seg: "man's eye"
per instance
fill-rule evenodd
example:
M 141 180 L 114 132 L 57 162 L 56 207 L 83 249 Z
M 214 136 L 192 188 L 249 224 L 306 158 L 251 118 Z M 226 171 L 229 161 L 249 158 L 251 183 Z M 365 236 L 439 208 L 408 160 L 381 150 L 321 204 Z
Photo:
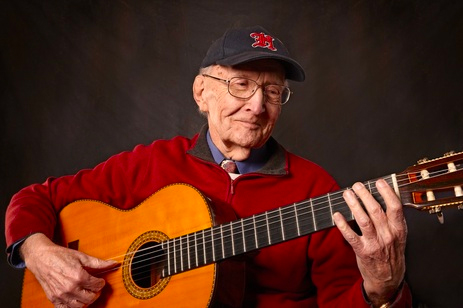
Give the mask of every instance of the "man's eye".
M 279 87 L 273 86 L 267 86 L 266 91 L 268 95 L 277 96 L 281 95 L 280 94 L 280 90 Z
M 248 81 L 250 80 L 244 79 L 236 79 L 233 81 L 233 85 L 237 87 L 237 88 L 241 88 L 241 89 L 249 87 L 250 82 Z

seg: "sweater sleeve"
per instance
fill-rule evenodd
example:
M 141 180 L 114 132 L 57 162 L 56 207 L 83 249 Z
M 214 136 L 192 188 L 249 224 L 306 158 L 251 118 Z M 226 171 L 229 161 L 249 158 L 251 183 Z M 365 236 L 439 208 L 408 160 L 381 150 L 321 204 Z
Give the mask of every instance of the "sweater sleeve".
M 112 157 L 92 169 L 83 170 L 74 175 L 70 175 L 57 178 L 48 178 L 43 184 L 35 184 L 25 187 L 13 196 L 7 209 L 5 223 L 5 232 L 8 254 L 12 253 L 13 243 L 19 243 L 28 236 L 35 233 L 42 233 L 53 239 L 59 213 L 67 204 L 80 199 L 93 199 L 102 201 L 116 207 L 125 209 L 135 206 L 150 194 L 149 185 L 144 185 L 148 176 L 148 170 L 153 167 L 150 160 L 151 146 L 137 146 L 133 151 L 121 153 Z M 13 261 L 13 256 L 9 255 L 8 260 Z

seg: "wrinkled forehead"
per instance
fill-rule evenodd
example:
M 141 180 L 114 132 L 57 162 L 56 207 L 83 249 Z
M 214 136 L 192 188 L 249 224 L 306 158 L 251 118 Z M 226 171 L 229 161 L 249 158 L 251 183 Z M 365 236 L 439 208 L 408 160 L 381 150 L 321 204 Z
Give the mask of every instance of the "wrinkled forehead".
M 269 76 L 284 83 L 285 79 L 285 70 L 283 66 L 279 61 L 271 59 L 263 59 L 240 64 L 231 67 L 223 66 L 215 66 L 219 73 L 228 74 L 232 74 L 247 77 L 253 77 L 261 75 L 264 73 Z

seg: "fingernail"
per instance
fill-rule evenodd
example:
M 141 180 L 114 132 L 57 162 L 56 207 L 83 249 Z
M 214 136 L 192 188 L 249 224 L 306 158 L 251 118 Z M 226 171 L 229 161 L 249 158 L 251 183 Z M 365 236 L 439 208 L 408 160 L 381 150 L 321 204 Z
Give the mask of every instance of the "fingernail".
M 379 179 L 377 182 L 378 187 L 386 187 L 388 185 L 384 179 Z

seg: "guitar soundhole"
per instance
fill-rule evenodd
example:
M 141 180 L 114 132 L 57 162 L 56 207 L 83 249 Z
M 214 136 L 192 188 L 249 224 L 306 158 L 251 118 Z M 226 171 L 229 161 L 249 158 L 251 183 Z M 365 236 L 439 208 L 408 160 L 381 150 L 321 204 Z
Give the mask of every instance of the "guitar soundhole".
M 166 287 L 170 280 L 170 276 L 164 277 L 162 276 L 165 263 L 165 254 L 162 248 L 162 242 L 168 239 L 167 235 L 159 231 L 152 230 L 144 233 L 137 237 L 132 243 L 128 249 L 122 265 L 122 278 L 126 289 L 133 297 L 144 300 L 149 299 L 157 295 Z
M 160 244 L 155 242 L 150 242 L 143 244 L 135 254 L 131 263 L 131 268 L 132 278 L 134 282 L 138 287 L 143 288 L 149 288 L 153 286 L 161 279 L 162 269 L 164 265 L 164 260 L 165 260 L 163 251 L 160 247 Z

